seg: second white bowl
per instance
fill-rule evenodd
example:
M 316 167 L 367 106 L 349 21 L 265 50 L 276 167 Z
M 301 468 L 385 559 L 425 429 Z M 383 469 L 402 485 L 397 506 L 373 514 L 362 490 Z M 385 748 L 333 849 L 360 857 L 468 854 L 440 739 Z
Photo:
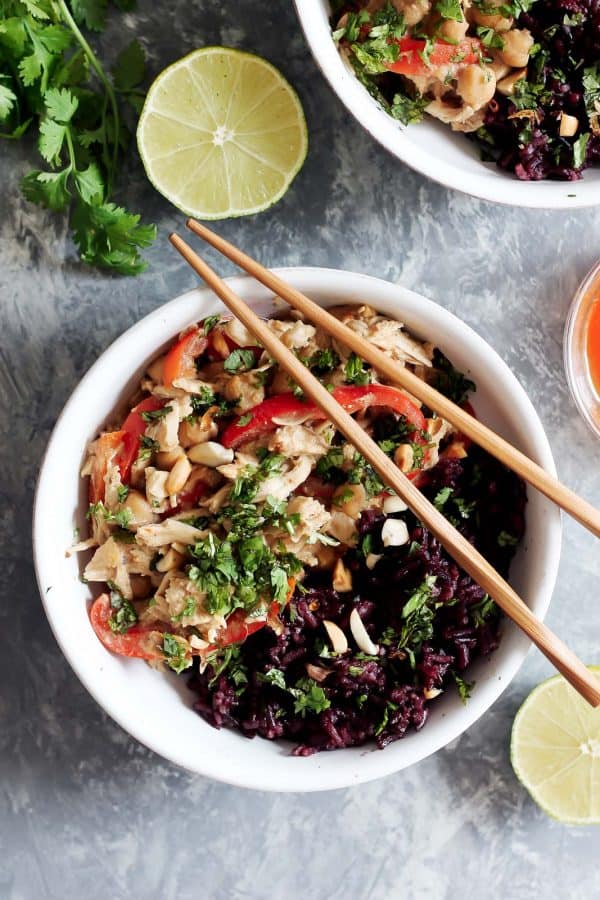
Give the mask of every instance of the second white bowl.
M 348 109 L 368 132 L 395 156 L 417 171 L 446 186 L 483 199 L 520 207 L 570 209 L 600 205 L 600 169 L 587 169 L 581 181 L 571 182 L 546 180 L 541 182 L 521 181 L 513 175 L 502 171 L 494 164 L 481 161 L 478 147 L 467 138 L 429 117 L 422 123 L 405 127 L 386 113 L 359 82 L 351 69 L 342 59 L 332 39 L 329 21 L 330 7 L 328 0 L 295 0 L 297 13 L 312 54 L 332 88 Z

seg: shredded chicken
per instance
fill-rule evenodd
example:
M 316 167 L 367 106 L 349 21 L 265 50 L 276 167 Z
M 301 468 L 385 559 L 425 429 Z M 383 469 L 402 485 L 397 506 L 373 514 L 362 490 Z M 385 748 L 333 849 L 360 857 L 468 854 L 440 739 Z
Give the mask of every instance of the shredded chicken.
M 288 592 L 308 568 L 330 569 L 333 585 L 350 591 L 353 576 L 340 557 L 357 543 L 357 520 L 363 510 L 381 509 L 385 495 L 354 447 L 344 440 L 332 423 L 315 419 L 308 403 L 305 416 L 286 412 L 286 397 L 292 398 L 291 410 L 298 409 L 287 379 L 240 323 L 228 320 L 215 326 L 210 358 L 196 360 L 196 374 L 189 367 L 167 387 L 162 383 L 165 357 L 150 363 L 141 385 L 146 394 L 164 401 L 163 409 L 143 419 L 145 426 L 138 453 L 129 470 L 122 469 L 120 425 L 114 427 L 115 440 L 92 442 L 83 470 L 99 493 L 90 511 L 91 536 L 78 542 L 70 552 L 94 551 L 84 573 L 88 581 L 108 584 L 115 604 L 130 602 L 124 613 L 152 635 L 153 646 L 160 646 L 165 633 L 172 637 L 171 651 L 188 662 L 197 653 L 204 668 L 235 615 L 240 617 L 231 639 L 236 642 L 247 626 L 265 622 L 279 634 L 284 627 L 279 614 Z M 411 337 L 401 324 L 364 305 L 335 308 L 332 312 L 346 324 L 423 379 L 430 375 L 435 347 Z M 269 321 L 273 331 L 331 386 L 349 384 L 348 350 L 333 343 L 328 334 L 299 319 Z M 378 375 L 367 367 L 362 370 L 365 406 L 355 417 L 370 434 L 383 426 L 392 437 L 389 455 L 410 469 L 414 455 L 405 419 L 398 420 L 389 408 L 376 406 Z M 441 418 L 420 421 L 431 439 L 419 465 L 425 468 L 435 464 L 439 453 L 459 453 L 452 427 Z M 238 371 L 228 371 L 225 364 L 233 342 L 252 347 L 255 365 L 246 371 L 247 357 Z M 277 395 L 277 415 L 269 419 L 260 404 Z M 258 423 L 240 443 L 235 430 L 254 421 Z M 255 592 L 252 585 L 264 556 L 264 570 Z M 111 646 L 117 646 L 121 625 L 117 620 Z M 160 662 L 160 652 L 151 654 L 151 664 Z M 130 406 L 140 403 L 139 393 Z M 422 416 L 415 404 L 414 417 Z

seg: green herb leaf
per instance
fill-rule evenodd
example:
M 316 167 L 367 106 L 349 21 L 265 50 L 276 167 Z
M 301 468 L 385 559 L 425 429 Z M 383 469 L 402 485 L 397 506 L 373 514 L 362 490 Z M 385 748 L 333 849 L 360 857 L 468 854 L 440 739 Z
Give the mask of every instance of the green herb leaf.
M 255 363 L 255 358 L 253 350 L 239 348 L 232 351 L 223 363 L 224 371 L 231 373 L 236 373 L 248 371 L 254 367 Z
M 586 150 L 588 142 L 590 138 L 590 131 L 582 134 L 573 142 L 573 166 L 577 169 L 584 165 L 586 157 Z
M 203 331 L 206 337 L 219 323 L 222 316 L 217 314 L 205 318 L 202 323 Z
M 430 101 L 418 93 L 414 98 L 402 93 L 395 94 L 389 111 L 392 116 L 406 126 L 422 121 L 424 112 L 426 107 Z
M 497 542 L 500 547 L 515 547 L 518 543 L 518 538 L 514 535 L 504 530 L 502 530 L 498 535 Z
M 134 39 L 131 43 L 124 48 L 118 55 L 115 63 L 112 69 L 113 80 L 116 89 L 120 92 L 126 93 L 139 86 L 143 80 L 145 75 L 145 54 L 138 40 Z
M 446 486 L 439 491 L 436 495 L 433 501 L 433 505 L 440 511 L 441 511 L 453 492 L 453 488 Z
M 300 714 L 304 718 L 307 713 L 318 714 L 330 707 L 331 701 L 327 696 L 324 689 L 313 680 L 308 678 L 304 678 L 297 682 L 292 692 L 295 698 L 294 708 L 294 712 Z
M 110 605 L 113 612 L 109 618 L 109 626 L 113 632 L 123 634 L 127 632 L 131 627 L 137 623 L 138 619 L 137 615 L 133 606 L 121 593 L 112 582 L 109 583 L 110 593 Z
M 141 412 L 141 418 L 148 423 L 152 423 L 163 418 L 168 414 L 173 411 L 173 407 L 168 404 L 156 410 L 150 410 Z M 154 447 L 154 449 L 159 449 L 159 447 Z
M 464 20 L 464 16 L 460 0 L 436 0 L 435 9 L 443 19 L 461 22 Z
M 457 674 L 453 672 L 453 676 L 457 686 L 462 703 L 466 705 L 467 701 L 470 699 L 471 691 L 474 686 L 474 682 L 469 682 L 467 681 Z
M 178 674 L 193 665 L 191 655 L 188 655 L 187 646 L 183 640 L 172 634 L 164 633 L 163 636 L 162 649 L 165 656 L 165 661 L 170 668 Z
M 371 380 L 371 373 L 365 367 L 364 361 L 354 353 L 351 353 L 346 363 L 344 371 L 346 383 L 362 386 L 369 384 Z
M 467 396 L 475 390 L 475 384 L 462 373 L 453 367 L 450 361 L 436 348 L 432 362 L 432 376 L 429 381 L 439 391 L 459 405 L 463 403 Z

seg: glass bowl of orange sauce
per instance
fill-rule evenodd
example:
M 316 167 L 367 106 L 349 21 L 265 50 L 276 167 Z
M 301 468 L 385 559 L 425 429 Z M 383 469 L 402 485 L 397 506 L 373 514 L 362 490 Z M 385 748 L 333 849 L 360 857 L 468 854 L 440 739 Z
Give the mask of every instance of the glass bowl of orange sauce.
M 564 361 L 568 384 L 576 404 L 582 416 L 594 433 L 600 437 L 600 261 L 591 270 L 578 288 L 569 312 L 564 333 Z

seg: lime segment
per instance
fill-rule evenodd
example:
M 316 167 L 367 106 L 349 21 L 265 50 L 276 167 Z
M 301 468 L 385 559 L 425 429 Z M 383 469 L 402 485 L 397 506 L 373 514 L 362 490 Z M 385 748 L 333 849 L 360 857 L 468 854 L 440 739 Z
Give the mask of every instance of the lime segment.
M 206 219 L 217 219 L 255 213 L 267 208 L 283 196 L 304 161 L 308 143 L 305 119 L 298 97 L 283 76 L 268 62 L 251 54 L 227 48 L 209 47 L 195 51 L 172 65 L 160 74 L 150 88 L 139 122 L 137 136 L 139 151 L 149 179 L 162 194 L 185 213 Z
M 560 676 L 556 676 L 538 685 L 527 698 L 518 712 L 513 725 L 511 743 L 511 761 L 516 774 L 535 800 L 547 813 L 565 823 L 580 824 L 600 824 L 600 708 L 594 709 Z M 590 667 L 599 677 L 600 667 Z

